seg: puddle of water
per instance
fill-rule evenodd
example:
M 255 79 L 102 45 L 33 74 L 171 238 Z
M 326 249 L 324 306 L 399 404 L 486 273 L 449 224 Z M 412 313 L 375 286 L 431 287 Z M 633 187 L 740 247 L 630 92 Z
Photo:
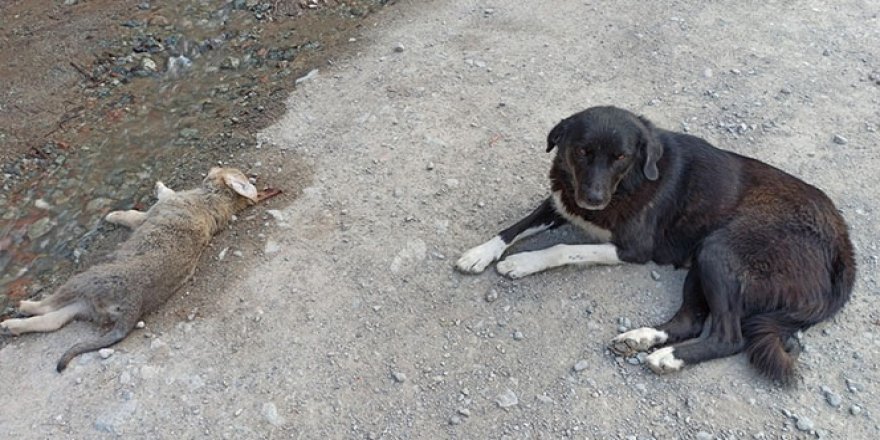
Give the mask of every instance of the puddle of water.
M 14 303 L 64 279 L 92 249 L 95 242 L 114 229 L 100 221 L 110 210 L 148 207 L 152 200 L 152 186 L 159 178 L 172 187 L 191 187 L 211 165 L 222 161 L 253 172 L 259 165 L 244 159 L 244 153 L 259 147 L 253 135 L 284 111 L 284 101 L 295 80 L 345 44 L 365 15 L 386 3 L 380 0 L 347 3 L 313 2 L 317 10 L 302 9 L 297 2 L 234 1 L 143 2 L 119 23 L 132 30 L 124 38 L 106 42 L 107 49 L 89 62 L 71 62 L 86 81 L 80 104 L 72 109 L 51 140 L 34 147 L 27 156 L 3 165 L 0 198 L 0 318 L 11 313 Z

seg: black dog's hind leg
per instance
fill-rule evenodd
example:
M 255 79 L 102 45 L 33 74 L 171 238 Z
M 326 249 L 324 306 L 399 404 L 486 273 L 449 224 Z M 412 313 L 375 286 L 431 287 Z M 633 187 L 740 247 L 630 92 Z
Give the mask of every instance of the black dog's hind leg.
M 530 214 L 512 226 L 502 231 L 490 240 L 465 252 L 457 262 L 456 266 L 460 271 L 468 273 L 480 273 L 490 264 L 500 258 L 503 253 L 510 245 L 523 238 L 551 229 L 556 228 L 568 222 L 558 214 L 550 197 L 544 201 Z
M 729 356 L 740 352 L 746 347 L 741 327 L 742 299 L 739 282 L 735 277 L 731 262 L 725 259 L 723 252 L 706 252 L 705 247 L 694 270 L 699 270 L 699 283 L 712 318 L 707 338 L 692 340 L 659 349 L 650 354 L 645 360 L 647 365 L 657 373 L 665 373 L 679 370 L 685 365 L 690 365 L 713 359 Z M 695 331 L 696 325 L 689 330 Z
M 645 351 L 655 346 L 666 344 L 673 344 L 699 336 L 709 312 L 707 303 L 702 290 L 698 267 L 693 267 L 689 271 L 684 283 L 682 304 L 676 314 L 667 322 L 655 328 L 649 327 L 643 327 L 625 332 L 612 339 L 610 346 L 611 350 L 620 355 L 629 356 L 639 351 Z

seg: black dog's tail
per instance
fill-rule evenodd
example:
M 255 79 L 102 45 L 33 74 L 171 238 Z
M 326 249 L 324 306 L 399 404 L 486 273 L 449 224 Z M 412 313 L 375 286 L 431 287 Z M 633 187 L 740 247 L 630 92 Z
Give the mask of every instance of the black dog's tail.
M 135 327 L 139 318 L 138 314 L 134 314 L 129 317 L 121 317 L 110 330 L 100 337 L 94 340 L 82 342 L 76 344 L 65 352 L 58 362 L 56 368 L 56 372 L 62 372 L 73 358 L 81 354 L 101 349 L 112 345 L 124 339 Z
M 834 315 L 849 299 L 855 280 L 855 262 L 850 247 L 839 254 L 832 264 L 831 288 L 825 298 L 824 307 L 812 311 L 808 314 L 780 310 L 754 315 L 743 320 L 742 329 L 746 342 L 746 351 L 752 364 L 768 378 L 790 384 L 793 378 L 796 358 L 799 353 L 799 344 L 791 344 L 793 335 L 799 330 L 805 329 Z
M 743 320 L 742 329 L 746 342 L 745 350 L 752 365 L 768 378 L 789 384 L 794 376 L 794 372 L 797 352 L 786 345 L 801 325 L 791 320 L 783 310 L 751 316 Z

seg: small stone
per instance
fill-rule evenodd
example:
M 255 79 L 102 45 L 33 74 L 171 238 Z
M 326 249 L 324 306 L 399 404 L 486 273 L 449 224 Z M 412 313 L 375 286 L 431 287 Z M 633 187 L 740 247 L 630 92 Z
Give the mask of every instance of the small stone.
M 705 68 L 703 72 L 703 76 L 706 78 L 711 78 L 713 75 L 713 70 L 710 68 Z
M 237 250 L 235 251 L 233 251 L 233 255 L 240 258 L 243 257 L 243 253 L 241 251 Z
M 506 409 L 518 405 L 518 399 L 515 393 L 511 389 L 507 389 L 498 395 L 495 400 L 499 407 Z
M 626 362 L 630 364 L 631 365 L 639 365 L 641 362 L 639 358 L 634 356 L 626 359 Z
M 141 65 L 144 70 L 151 72 L 155 72 L 158 68 L 156 62 L 152 59 L 148 57 L 144 57 L 141 61 Z
M 268 402 L 263 404 L 261 411 L 261 413 L 266 421 L 267 421 L 274 426 L 280 426 L 285 423 L 285 419 L 278 414 L 278 410 L 274 403 Z
M 107 359 L 113 355 L 115 351 L 114 349 L 110 348 L 101 348 L 98 353 L 101 358 L 103 359 Z
M 405 50 L 405 46 L 403 44 L 399 43 L 394 47 L 394 52 L 400 53 L 404 51 Z
M 278 252 L 281 248 L 281 247 L 276 241 L 272 240 L 268 240 L 265 245 L 264 252 L 266 254 L 273 254 Z
M 712 440 L 713 436 L 709 433 L 704 431 L 699 431 L 696 435 L 695 439 L 700 440 Z
M 78 4 L 79 0 L 64 0 L 64 3 L 62 3 L 66 6 L 70 6 Z
M 554 404 L 555 402 L 553 399 L 548 396 L 541 394 L 543 395 L 539 395 L 535 398 L 541 402 L 547 404 Z
M 814 425 L 813 421 L 805 416 L 800 416 L 797 420 L 796 426 L 798 430 L 808 432 L 814 430 Z
M 279 222 L 283 222 L 284 218 L 283 214 L 278 210 L 271 209 L 266 211 L 270 216 L 274 219 Z
M 852 405 L 849 410 L 852 415 L 857 416 L 861 414 L 862 410 L 860 406 L 856 405 Z
M 135 328 L 142 329 L 146 326 L 145 325 L 144 321 L 138 321 Z
M 842 403 L 842 399 L 840 395 L 828 389 L 825 393 L 825 398 L 828 404 L 835 408 L 839 407 Z
M 524 339 L 524 337 L 523 333 L 519 331 L 515 331 L 513 334 L 513 339 L 518 341 Z
M 847 144 L 848 140 L 844 137 L 838 134 L 835 134 L 832 139 L 834 143 L 841 145 Z
M 429 170 L 433 170 L 435 168 L 435 164 L 432 162 L 428 162 L 427 166 L 426 164 L 426 169 Z
M 221 69 L 232 70 L 238 69 L 241 63 L 240 59 L 235 57 L 230 56 L 223 60 L 220 66 Z
M 588 361 L 584 360 L 580 360 L 576 362 L 576 363 L 573 367 L 574 371 L 577 372 L 583 371 L 589 367 L 589 365 Z
M 462 420 L 459 416 L 455 415 L 454 415 L 450 417 L 449 422 L 450 425 L 457 425 L 461 424 Z
M 651 278 L 656 281 L 659 281 L 660 279 L 660 275 L 657 271 L 653 270 L 650 273 Z
M 405 374 L 400 372 L 394 372 L 390 373 L 395 382 L 399 383 L 403 383 L 406 382 L 407 378 Z
M 458 414 L 459 414 L 466 417 L 470 417 L 471 413 L 469 409 L 467 408 L 460 408 L 457 410 Z
M 42 210 L 49 210 L 51 207 L 51 205 L 42 199 L 37 199 L 34 203 L 35 207 Z
M 50 231 L 55 225 L 53 221 L 49 217 L 44 217 L 31 224 L 28 228 L 28 236 L 32 241 L 44 235 Z
M 486 301 L 491 303 L 492 302 L 496 301 L 499 297 L 498 291 L 494 289 L 490 289 L 490 291 L 486 293 L 485 298 Z
M 200 133 L 198 129 L 194 128 L 185 128 L 180 131 L 180 137 L 187 139 L 198 139 Z

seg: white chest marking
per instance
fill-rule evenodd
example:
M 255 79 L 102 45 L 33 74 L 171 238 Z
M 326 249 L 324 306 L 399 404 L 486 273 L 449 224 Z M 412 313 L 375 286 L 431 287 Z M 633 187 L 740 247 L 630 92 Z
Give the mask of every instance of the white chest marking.
M 600 227 L 591 222 L 585 220 L 579 216 L 573 214 L 567 210 L 561 198 L 561 191 L 556 191 L 552 193 L 552 198 L 554 206 L 558 213 L 568 221 L 581 229 L 589 236 L 601 242 L 610 242 L 612 238 L 612 234 L 611 231 Z

